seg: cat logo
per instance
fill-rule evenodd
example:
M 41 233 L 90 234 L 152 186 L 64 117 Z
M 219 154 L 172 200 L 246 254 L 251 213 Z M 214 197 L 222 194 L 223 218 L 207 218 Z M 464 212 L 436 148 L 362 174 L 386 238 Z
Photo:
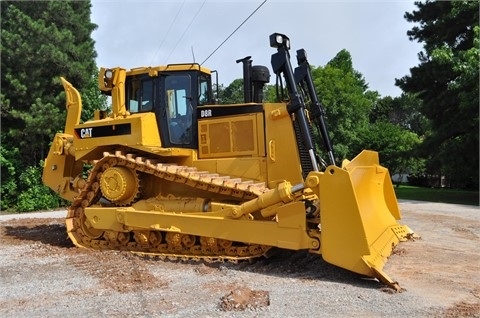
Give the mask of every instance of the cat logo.
M 92 129 L 94 128 L 85 128 L 80 130 L 80 134 L 81 138 L 91 138 L 92 136 Z

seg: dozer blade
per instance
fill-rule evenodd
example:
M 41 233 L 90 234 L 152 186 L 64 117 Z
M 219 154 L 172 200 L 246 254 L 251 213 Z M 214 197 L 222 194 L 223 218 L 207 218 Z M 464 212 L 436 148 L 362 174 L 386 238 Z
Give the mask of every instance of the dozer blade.
M 407 240 L 413 233 L 408 227 L 397 223 L 397 219 L 400 219 L 400 213 L 388 170 L 379 165 L 378 154 L 372 151 L 364 151 L 342 168 L 332 166 L 327 168 L 320 182 L 321 226 L 321 251 L 323 259 L 330 263 L 357 273 L 376 278 L 395 289 L 399 290 L 398 284 L 385 274 L 382 270 L 394 247 L 401 241 Z

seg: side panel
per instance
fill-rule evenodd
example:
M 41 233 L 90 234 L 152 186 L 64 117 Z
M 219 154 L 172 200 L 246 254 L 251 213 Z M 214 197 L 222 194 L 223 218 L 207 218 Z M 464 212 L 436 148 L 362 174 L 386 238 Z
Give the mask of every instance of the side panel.
M 199 108 L 198 115 L 200 119 L 198 123 L 199 149 L 199 160 L 193 164 L 200 169 L 227 175 L 267 182 L 268 188 L 274 188 L 280 182 L 287 180 L 294 184 L 303 183 L 298 152 L 291 119 L 283 102 L 274 104 L 253 104 L 222 106 L 207 106 Z
M 247 104 L 243 105 L 219 106 L 202 107 L 198 109 L 198 113 L 199 159 L 217 158 L 240 157 L 256 157 L 265 155 L 265 148 L 263 118 L 263 109 L 262 105 L 256 104 Z
M 259 156 L 262 149 L 263 151 L 263 138 L 259 139 L 260 132 L 258 128 L 258 121 L 262 122 L 262 116 L 255 114 L 243 115 L 225 118 L 206 120 L 199 121 L 199 158 L 206 158 L 232 157 L 245 156 Z
M 286 105 L 282 103 L 269 103 L 264 105 L 265 111 L 265 134 L 267 154 L 267 160 L 268 186 L 271 188 L 275 187 L 277 183 L 286 180 L 293 184 L 303 183 L 303 179 L 301 171 L 301 167 L 299 159 L 298 148 L 294 134 L 292 121 L 286 109 Z
M 134 147 L 142 146 L 151 147 L 156 147 L 160 148 L 161 144 L 156 121 L 155 114 L 151 113 L 140 114 L 132 115 L 126 118 L 116 119 L 109 118 L 96 121 L 92 121 L 76 126 L 74 132 L 75 155 L 77 160 L 84 158 L 97 147 L 119 145 Z
M 197 114 L 198 118 L 198 159 L 192 163 L 197 169 L 228 176 L 265 182 L 267 181 L 265 152 L 265 140 L 263 104 L 244 104 L 242 105 L 224 105 L 220 106 L 214 105 L 199 107 Z

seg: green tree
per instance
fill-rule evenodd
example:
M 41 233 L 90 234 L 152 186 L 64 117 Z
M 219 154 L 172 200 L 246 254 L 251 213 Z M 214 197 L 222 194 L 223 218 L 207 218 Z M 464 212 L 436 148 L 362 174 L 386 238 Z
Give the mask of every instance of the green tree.
M 421 153 L 427 160 L 429 172 L 445 176 L 448 184 L 452 186 L 478 188 L 479 164 L 479 84 L 479 1 L 428 1 L 415 3 L 419 10 L 405 13 L 405 19 L 417 25 L 406 33 L 413 40 L 424 43 L 424 51 L 419 53 L 420 64 L 410 69 L 410 74 L 395 81 L 404 92 L 416 94 L 422 103 L 420 110 L 431 122 L 431 133 L 426 135 L 421 147 Z
M 419 110 L 421 106 L 421 101 L 412 94 L 407 94 L 403 93 L 398 97 L 392 97 L 388 96 L 378 99 L 371 110 L 369 117 L 370 117 L 370 122 L 373 123 L 382 121 L 391 123 L 415 133 L 420 137 L 424 137 L 427 133 L 429 129 L 429 121 Z
M 65 121 L 65 95 L 59 79 L 60 75 L 66 78 L 82 93 L 87 93 L 88 98 L 84 98 L 84 108 L 89 110 L 105 104 L 105 100 L 94 94 L 89 94 L 93 80 L 97 73 L 95 62 L 96 54 L 91 34 L 97 26 L 90 22 L 91 1 L 1 1 L 1 68 L 2 72 L 0 102 L 2 121 L 2 209 L 14 208 L 15 202 L 5 201 L 13 190 L 4 180 L 17 180 L 16 194 L 19 199 L 24 192 L 31 191 L 31 187 L 43 187 L 39 184 L 25 181 L 30 178 L 20 178 L 21 172 L 25 173 L 32 167 L 36 167 L 45 157 L 54 134 L 63 128 Z M 8 168 L 8 176 L 3 173 L 4 166 Z M 12 158 L 11 154 L 16 151 L 18 156 Z M 41 200 L 33 197 L 32 200 Z
M 236 79 L 226 87 L 220 86 L 219 89 L 219 103 L 222 104 L 236 104 L 243 103 L 244 99 L 243 90 L 243 79 Z
M 219 85 L 218 90 L 218 102 L 221 104 L 239 104 L 244 102 L 243 79 L 236 79 L 226 87 Z M 263 90 L 264 94 L 264 102 L 276 102 L 276 92 L 275 85 L 266 84 Z
M 27 212 L 47 209 L 56 208 L 65 203 L 59 196 L 43 185 L 41 180 L 42 170 L 42 166 L 30 166 L 19 175 L 19 184 L 26 188 L 18 196 L 15 206 L 16 211 Z
M 412 95 L 407 94 L 403 94 L 399 97 L 393 98 L 389 96 L 377 100 L 370 112 L 370 124 L 363 129 L 360 133 L 364 148 L 377 150 L 379 152 L 381 163 L 390 170 L 391 175 L 397 174 L 401 176 L 407 174 L 420 174 L 424 173 L 425 161 L 417 156 L 417 151 L 422 139 L 428 131 L 428 121 L 418 110 L 420 101 Z
M 389 169 L 391 176 L 397 174 L 401 176 L 408 174 L 418 174 L 423 172 L 424 166 L 424 160 L 420 159 L 415 156 L 415 151 L 421 141 L 418 135 L 413 132 L 403 128 L 398 125 L 385 121 L 378 121 L 366 126 L 359 133 L 363 142 L 363 148 L 377 150 L 379 154 L 381 164 Z M 357 153 L 363 149 L 358 148 Z
M 369 121 L 369 113 L 374 103 L 379 97 L 378 93 L 373 91 L 369 91 L 365 80 L 361 74 L 353 68 L 352 58 L 348 51 L 342 50 L 324 67 L 313 68 L 312 72 L 315 88 L 320 100 L 325 108 L 329 133 L 332 140 L 335 155 L 337 160 L 340 161 L 345 158 L 351 158 L 356 155 L 355 150 L 363 144 L 361 137 L 358 132 L 363 130 Z
M 7 133 L 19 146 L 21 161 L 25 166 L 34 165 L 44 158 L 46 151 L 54 133 L 63 127 L 65 115 L 65 97 L 58 77 L 63 76 L 81 90 L 87 86 L 92 76 L 96 72 L 94 43 L 90 36 L 96 25 L 90 23 L 90 2 L 66 1 L 16 2 L 4 1 L 2 5 L 2 58 L 1 62 L 2 76 L 2 101 L 8 101 L 5 105 L 2 103 L 3 124 L 2 129 L 7 128 Z
M 2 145 L 0 148 L 0 158 L 1 176 L 0 199 L 0 210 L 5 210 L 10 207 L 14 206 L 17 198 L 17 181 L 16 177 L 18 169 L 18 163 L 15 158 L 18 158 L 18 148 L 14 148 L 8 149 Z M 2 133 L 1 138 L 3 143 L 4 136 Z
M 280 102 L 277 98 L 276 87 L 275 85 L 271 85 L 267 84 L 265 87 L 264 96 L 264 101 L 267 102 L 271 103 Z
M 81 122 L 84 122 L 93 118 L 95 110 L 99 110 L 110 111 L 107 101 L 107 96 L 101 93 L 98 87 L 98 73 L 96 70 L 95 73 L 90 76 L 90 78 L 85 87 L 81 88 L 80 92 L 82 100 L 82 107 Z

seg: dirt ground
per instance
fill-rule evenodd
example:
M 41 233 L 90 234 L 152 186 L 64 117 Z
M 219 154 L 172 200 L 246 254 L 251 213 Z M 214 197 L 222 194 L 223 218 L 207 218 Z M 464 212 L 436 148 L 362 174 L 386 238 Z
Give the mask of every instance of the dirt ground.
M 450 304 L 441 315 L 447 317 L 480 317 L 480 209 L 476 207 L 468 207 L 457 205 L 417 202 L 413 202 L 401 204 L 405 223 L 421 235 L 421 239 L 404 243 L 397 248 L 389 263 L 388 262 L 384 270 L 408 287 L 408 293 L 429 294 L 429 299 L 432 303 L 445 304 Z
M 76 248 L 67 238 L 63 218 L 0 217 L 0 311 L 1 317 L 16 317 L 31 316 L 44 317 L 92 315 L 103 316 L 182 317 L 192 315 L 202 317 L 267 317 L 306 316 L 341 317 L 347 316 L 368 317 L 394 316 L 480 317 L 480 210 L 476 207 L 442 204 L 432 204 L 411 201 L 400 204 L 403 215 L 402 223 L 409 225 L 422 238 L 401 244 L 395 251 L 384 270 L 406 290 L 396 294 L 378 282 L 361 279 L 356 275 L 327 264 L 317 256 L 302 252 L 282 251 L 270 259 L 262 259 L 254 263 L 233 264 L 171 261 L 137 256 L 130 253 L 112 251 L 100 252 Z

